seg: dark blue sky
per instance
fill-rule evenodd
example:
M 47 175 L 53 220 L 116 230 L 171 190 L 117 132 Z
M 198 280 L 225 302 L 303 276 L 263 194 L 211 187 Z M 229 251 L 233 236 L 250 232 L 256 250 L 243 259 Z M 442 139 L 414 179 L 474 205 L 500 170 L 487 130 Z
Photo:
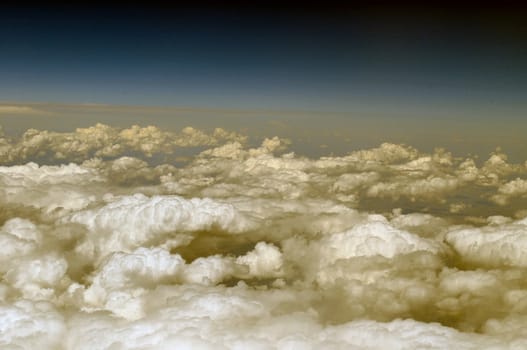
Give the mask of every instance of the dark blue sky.
M 508 116 L 523 117 L 527 88 L 527 18 L 522 8 L 419 8 L 415 6 L 346 7 L 234 6 L 205 5 L 201 7 L 138 7 L 125 9 L 96 7 L 4 8 L 0 15 L 0 100 L 81 103 L 93 103 L 214 107 L 349 111 L 376 108 L 380 111 L 422 109 L 460 109 L 470 114 L 493 110 Z

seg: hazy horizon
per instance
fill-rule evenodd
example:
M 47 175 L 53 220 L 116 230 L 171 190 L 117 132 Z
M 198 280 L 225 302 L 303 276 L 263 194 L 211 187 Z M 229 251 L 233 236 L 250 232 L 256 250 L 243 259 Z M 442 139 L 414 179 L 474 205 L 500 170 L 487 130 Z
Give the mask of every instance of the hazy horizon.
M 291 139 L 293 151 L 307 156 L 340 155 L 363 148 L 375 147 L 384 142 L 403 143 L 430 152 L 439 147 L 445 148 L 460 157 L 474 156 L 484 160 L 497 149 L 507 154 L 511 161 L 520 162 L 527 159 L 527 150 L 523 141 L 524 132 L 527 128 L 527 118 L 487 118 L 483 120 L 457 118 L 455 114 L 438 111 L 434 112 L 435 118 L 423 118 L 420 111 L 403 114 L 376 111 L 370 108 L 351 112 L 284 110 L 261 109 L 257 110 L 195 107 L 118 105 L 102 104 L 0 102 L 0 124 L 7 136 L 18 137 L 29 128 L 53 131 L 72 131 L 80 127 L 87 127 L 100 123 L 122 127 L 126 127 L 136 124 L 142 126 L 155 125 L 170 132 L 188 126 L 210 129 L 223 127 L 247 134 L 253 146 L 266 137 L 278 136 Z

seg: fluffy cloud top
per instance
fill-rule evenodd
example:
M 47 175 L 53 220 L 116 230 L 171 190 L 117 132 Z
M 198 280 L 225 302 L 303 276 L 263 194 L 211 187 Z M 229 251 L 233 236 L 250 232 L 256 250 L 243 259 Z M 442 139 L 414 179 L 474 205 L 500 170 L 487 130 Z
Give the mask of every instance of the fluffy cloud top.
M 0 347 L 8 349 L 359 349 L 526 349 L 527 301 L 527 224 L 525 203 L 526 164 L 512 164 L 500 150 L 492 153 L 487 161 L 456 157 L 441 148 L 425 154 L 410 146 L 385 143 L 375 148 L 314 159 L 288 151 L 289 140 L 277 137 L 264 138 L 259 146 L 249 147 L 244 136 L 221 129 L 207 132 L 188 127 L 175 134 L 153 126 L 120 128 L 100 124 L 66 133 L 30 129 L 15 141 L 0 134 L 0 288 Z M 186 146 L 186 162 L 177 162 L 171 155 Z
M 58 159 L 81 160 L 91 156 L 108 157 L 116 157 L 128 153 L 139 153 L 150 157 L 156 153 L 172 153 L 177 147 L 191 147 L 215 145 L 221 142 L 228 141 L 244 142 L 246 138 L 236 133 L 219 128 L 208 134 L 200 130 L 190 127 L 184 128 L 180 133 L 166 132 L 154 126 L 142 127 L 135 125 L 127 129 L 121 129 L 102 124 L 96 124 L 95 126 L 77 129 L 73 132 L 61 133 L 31 129 L 27 130 L 20 139 L 9 142 L 0 143 L 0 163 L 8 163 L 34 159 Z
M 367 223 L 358 225 L 347 231 L 339 233 L 332 234 L 322 240 L 321 244 L 322 254 L 327 261 L 333 262 L 339 259 L 354 257 L 379 255 L 384 257 L 391 258 L 399 254 L 406 254 L 415 251 L 430 251 L 436 253 L 439 251 L 439 246 L 432 241 L 424 239 L 412 234 L 395 228 L 382 221 L 372 221 Z
M 118 198 L 99 208 L 91 210 L 80 211 L 62 219 L 63 223 L 77 223 L 85 225 L 89 231 L 85 242 L 79 249 L 85 251 L 95 249 L 98 255 L 104 256 L 110 252 L 134 249 L 144 244 L 163 242 L 171 237 L 198 231 L 219 231 L 229 233 L 239 233 L 250 229 L 253 225 L 252 220 L 246 215 L 237 210 L 233 205 L 219 202 L 206 198 L 202 199 L 198 198 L 187 199 L 177 196 L 158 196 L 150 197 L 140 194 Z
M 447 234 L 446 239 L 460 255 L 466 261 L 486 266 L 503 266 L 501 265 L 527 267 L 527 219 L 523 219 L 512 223 L 506 223 L 502 225 L 492 225 L 480 228 L 475 228 L 455 230 Z

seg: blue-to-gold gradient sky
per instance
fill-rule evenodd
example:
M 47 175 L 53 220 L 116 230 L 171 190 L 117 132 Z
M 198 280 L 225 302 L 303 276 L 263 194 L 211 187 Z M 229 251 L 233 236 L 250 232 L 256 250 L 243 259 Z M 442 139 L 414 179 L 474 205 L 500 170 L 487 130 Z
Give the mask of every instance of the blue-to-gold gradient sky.
M 370 146 L 383 141 L 403 142 L 426 148 L 443 146 L 463 154 L 479 152 L 486 155 L 499 145 L 514 157 L 522 158 L 522 131 L 526 130 L 527 54 L 527 27 L 524 10 L 516 6 L 445 6 L 405 4 L 401 5 L 363 2 L 358 5 L 280 4 L 273 3 L 244 5 L 240 3 L 221 5 L 212 3 L 178 6 L 161 5 L 126 7 L 67 6 L 5 7 L 0 12 L 0 99 L 5 106 L 37 104 L 46 116 L 22 112 L 0 107 L 0 122 L 6 130 L 16 132 L 31 126 L 41 128 L 68 128 L 91 125 L 95 122 L 156 124 L 171 128 L 197 119 L 200 124 L 244 128 L 255 134 L 260 130 L 282 132 L 276 125 L 306 132 L 305 138 L 313 139 L 322 124 L 328 132 L 348 130 L 348 135 L 313 141 L 312 148 L 347 138 L 356 139 L 355 147 Z M 95 105 L 142 106 L 140 112 L 114 107 L 111 112 L 90 107 Z M 341 152 L 351 145 L 340 145 L 331 151 Z

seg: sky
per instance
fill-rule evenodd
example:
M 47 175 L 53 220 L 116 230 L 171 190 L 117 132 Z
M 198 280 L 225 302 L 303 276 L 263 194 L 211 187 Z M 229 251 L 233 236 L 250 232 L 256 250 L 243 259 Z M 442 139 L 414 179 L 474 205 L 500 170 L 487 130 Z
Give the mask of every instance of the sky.
M 515 8 L 489 7 L 485 8 L 425 6 L 407 4 L 400 6 L 368 6 L 360 3 L 356 6 L 336 5 L 245 5 L 162 6 L 118 8 L 72 6 L 31 8 L 5 8 L 0 15 L 0 72 L 2 79 L 0 91 L 3 100 L 26 101 L 238 108 L 261 108 L 350 112 L 364 108 L 379 111 L 445 108 L 462 110 L 468 117 L 490 110 L 516 117 L 525 106 L 524 97 L 527 73 L 527 30 L 522 13 Z
M 8 132 L 19 133 L 29 127 L 60 129 L 87 126 L 99 121 L 124 126 L 131 123 L 154 124 L 174 129 L 190 120 L 202 126 L 224 126 L 246 130 L 260 138 L 273 132 L 282 135 L 278 124 L 294 130 L 299 150 L 314 154 L 348 151 L 351 145 L 343 139 L 354 139 L 354 149 L 387 141 L 408 143 L 429 150 L 437 146 L 453 148 L 458 154 L 486 154 L 501 146 L 518 159 L 523 158 L 521 131 L 526 127 L 527 57 L 527 32 L 524 8 L 511 5 L 453 5 L 402 3 L 358 2 L 353 5 L 337 4 L 258 2 L 253 4 L 201 2 L 176 6 L 156 3 L 124 7 L 75 5 L 49 6 L 4 6 L 0 12 L 0 102 L 5 106 L 0 111 L 0 122 Z M 26 106 L 38 103 L 47 113 L 45 119 L 19 109 L 15 114 L 10 106 Z M 50 113 L 49 105 L 64 104 L 68 114 Z M 123 106 L 103 115 L 96 110 L 99 105 Z M 333 136 L 344 129 L 349 133 L 346 137 Z M 126 106 L 153 107 L 131 111 Z M 318 132 L 322 127 L 329 136 L 322 138 Z M 141 118 L 133 117 L 139 111 L 144 114 Z

